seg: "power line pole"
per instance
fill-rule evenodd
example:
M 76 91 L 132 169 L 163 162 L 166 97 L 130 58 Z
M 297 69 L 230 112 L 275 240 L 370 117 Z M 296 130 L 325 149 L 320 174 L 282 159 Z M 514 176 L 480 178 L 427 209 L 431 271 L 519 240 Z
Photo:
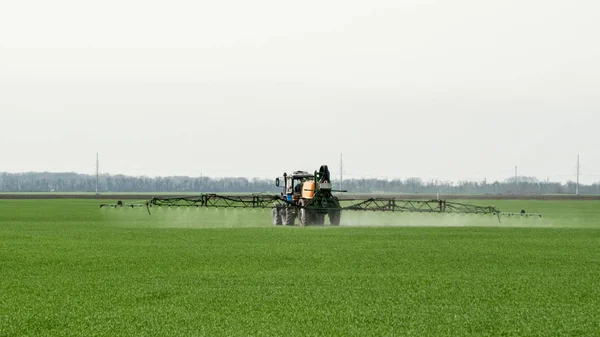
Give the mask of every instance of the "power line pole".
M 580 172 L 580 159 L 578 154 L 577 157 L 577 178 L 576 191 L 576 195 L 579 195 L 579 190 Z
M 515 193 L 518 189 L 518 179 L 517 170 L 517 166 L 515 166 Z
M 343 188 L 343 154 L 340 154 L 340 190 L 344 189 Z
M 96 195 L 100 194 L 98 192 L 99 174 L 99 156 L 97 151 L 96 170 Z

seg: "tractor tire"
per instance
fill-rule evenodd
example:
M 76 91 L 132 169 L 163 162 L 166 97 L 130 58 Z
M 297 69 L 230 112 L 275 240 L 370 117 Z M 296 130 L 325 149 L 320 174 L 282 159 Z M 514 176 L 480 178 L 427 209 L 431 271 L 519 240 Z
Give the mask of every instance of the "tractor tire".
M 332 226 L 338 226 L 340 225 L 341 215 L 341 210 L 337 209 L 335 210 L 330 210 L 328 213 L 330 224 Z
M 292 207 L 285 207 L 280 209 L 280 216 L 282 224 L 288 226 L 293 226 L 295 221 L 296 216 L 295 211 Z
M 305 208 L 309 203 L 309 201 L 307 200 L 301 200 L 299 205 L 303 208 L 298 208 L 298 215 L 299 221 L 301 226 L 306 226 L 314 224 L 315 219 L 315 215 L 313 210 Z
M 272 224 L 275 225 L 282 225 L 282 223 L 281 212 L 282 208 L 278 206 L 272 208 Z
M 324 225 L 325 221 L 325 214 L 317 213 L 316 212 L 313 216 L 315 226 L 316 225 Z
M 305 208 L 301 208 L 300 210 L 299 208 L 299 221 L 301 226 L 306 226 L 311 225 L 315 222 L 314 221 L 313 215 L 311 211 Z

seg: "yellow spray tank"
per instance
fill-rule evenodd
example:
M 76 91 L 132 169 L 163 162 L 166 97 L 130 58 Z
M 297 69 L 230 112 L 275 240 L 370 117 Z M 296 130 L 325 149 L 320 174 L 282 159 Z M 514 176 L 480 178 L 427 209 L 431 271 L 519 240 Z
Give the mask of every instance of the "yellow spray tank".
M 302 196 L 302 198 L 308 199 L 312 199 L 314 196 L 316 188 L 316 185 L 314 180 L 308 180 L 303 183 Z

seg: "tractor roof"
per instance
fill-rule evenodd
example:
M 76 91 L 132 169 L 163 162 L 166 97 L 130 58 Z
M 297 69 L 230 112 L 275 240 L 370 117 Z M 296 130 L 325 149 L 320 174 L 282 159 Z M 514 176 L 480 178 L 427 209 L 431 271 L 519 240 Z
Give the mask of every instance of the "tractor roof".
M 295 171 L 294 173 L 293 171 L 292 177 L 296 179 L 299 178 L 310 178 L 314 175 L 307 172 L 303 171 Z

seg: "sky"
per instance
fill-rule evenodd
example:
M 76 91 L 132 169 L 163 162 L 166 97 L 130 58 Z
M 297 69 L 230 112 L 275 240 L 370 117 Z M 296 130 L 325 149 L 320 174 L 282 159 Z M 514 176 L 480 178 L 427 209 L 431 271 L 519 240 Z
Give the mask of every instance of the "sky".
M 447 181 L 474 180 L 503 180 L 517 174 L 556 181 L 576 180 L 577 154 L 581 156 L 582 183 L 600 182 L 600 129 L 600 19 L 600 2 L 589 0 L 524 0 L 386 1 L 328 0 L 295 2 L 278 0 L 168 1 L 107 0 L 103 1 L 16 1 L 0 0 L 0 172 L 40 171 L 94 173 L 99 152 L 101 173 L 155 176 L 179 175 L 273 177 L 296 170 L 312 171 L 326 163 L 335 177 L 340 175 L 340 157 L 343 153 L 343 173 L 345 178 L 432 179 Z

